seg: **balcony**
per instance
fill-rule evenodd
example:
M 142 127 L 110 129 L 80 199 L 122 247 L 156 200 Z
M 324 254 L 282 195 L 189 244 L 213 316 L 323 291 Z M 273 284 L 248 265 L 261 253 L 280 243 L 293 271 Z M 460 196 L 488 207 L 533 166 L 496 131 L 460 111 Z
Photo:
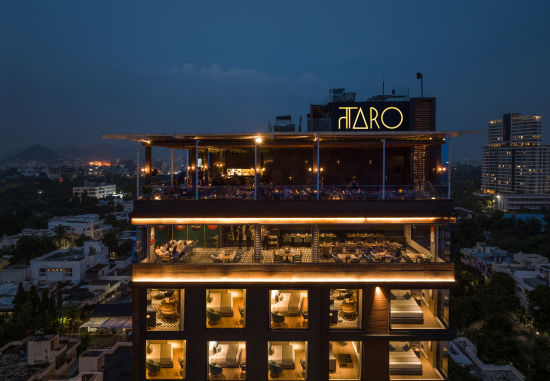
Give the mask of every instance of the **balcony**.
M 449 199 L 448 187 L 443 185 L 427 185 L 423 186 L 405 185 L 324 185 L 318 188 L 314 185 L 267 185 L 258 186 L 256 192 L 254 185 L 242 186 L 201 186 L 197 188 L 184 186 L 172 186 L 160 184 L 143 187 L 141 194 L 143 199 L 162 200 L 297 200 L 423 200 Z

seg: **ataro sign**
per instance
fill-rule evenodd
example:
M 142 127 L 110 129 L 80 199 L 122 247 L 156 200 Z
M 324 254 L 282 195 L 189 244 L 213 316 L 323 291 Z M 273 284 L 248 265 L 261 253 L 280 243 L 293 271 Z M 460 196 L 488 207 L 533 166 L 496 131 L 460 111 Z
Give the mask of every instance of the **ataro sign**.
M 334 103 L 332 109 L 332 130 L 339 131 L 362 131 L 403 130 L 409 130 L 409 123 L 408 116 L 409 102 L 362 102 L 360 103 Z

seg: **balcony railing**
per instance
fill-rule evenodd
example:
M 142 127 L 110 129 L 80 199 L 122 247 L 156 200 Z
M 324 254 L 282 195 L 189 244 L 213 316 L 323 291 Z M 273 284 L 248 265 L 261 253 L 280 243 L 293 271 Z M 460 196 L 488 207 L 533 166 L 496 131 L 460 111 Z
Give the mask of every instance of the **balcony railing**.
M 426 185 L 422 186 L 412 185 L 321 185 L 318 193 L 316 185 L 260 185 L 256 191 L 253 185 L 245 186 L 198 186 L 198 195 L 196 187 L 154 185 L 142 187 L 141 197 L 157 200 L 191 200 L 200 199 L 249 200 L 367 200 L 385 199 L 390 200 L 413 200 L 448 199 L 448 187 L 444 185 Z

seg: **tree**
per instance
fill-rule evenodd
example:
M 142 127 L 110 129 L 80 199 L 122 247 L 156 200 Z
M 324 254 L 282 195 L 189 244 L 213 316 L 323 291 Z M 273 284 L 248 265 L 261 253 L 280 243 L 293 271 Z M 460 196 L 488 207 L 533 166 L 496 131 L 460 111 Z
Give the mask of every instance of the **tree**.
M 480 379 L 470 373 L 470 366 L 463 367 L 451 359 L 453 358 L 449 358 L 449 381 L 480 381 Z
M 550 287 L 541 285 L 539 285 L 532 291 L 528 293 L 529 305 L 528 309 L 530 314 L 533 318 L 535 327 L 538 330 L 546 333 L 550 333 Z

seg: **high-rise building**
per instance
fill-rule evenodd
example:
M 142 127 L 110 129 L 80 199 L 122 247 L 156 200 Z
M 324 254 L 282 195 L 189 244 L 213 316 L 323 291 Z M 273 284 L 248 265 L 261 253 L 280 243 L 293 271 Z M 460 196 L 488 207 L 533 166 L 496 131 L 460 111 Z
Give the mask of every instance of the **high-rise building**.
M 483 149 L 482 186 L 483 192 L 490 193 L 534 194 L 550 192 L 550 146 L 542 144 L 542 116 L 523 116 L 517 112 L 513 114 L 504 114 L 502 119 L 488 121 L 488 143 Z
M 448 184 L 442 176 L 431 176 L 431 187 L 415 184 L 416 147 L 437 147 L 430 152 L 438 153 L 442 144 L 460 133 L 416 130 L 408 118 L 408 128 L 401 131 L 395 118 L 405 110 L 390 109 L 382 120 L 388 128 L 358 131 L 279 132 L 252 134 L 194 135 L 108 135 L 104 138 L 138 141 L 144 147 L 146 165 L 141 172 L 145 174 L 140 200 L 136 200 L 130 222 L 138 228 L 137 262 L 133 267 L 133 380 L 158 379 L 213 380 L 443 380 L 448 378 L 448 341 L 454 337 L 449 327 L 449 288 L 455 285 L 454 266 L 450 260 L 450 224 L 455 222 Z M 151 175 L 152 147 L 189 150 L 188 181 L 174 186 L 160 184 Z M 348 110 L 374 117 L 393 105 L 385 104 L 347 110 L 339 117 L 355 122 Z

